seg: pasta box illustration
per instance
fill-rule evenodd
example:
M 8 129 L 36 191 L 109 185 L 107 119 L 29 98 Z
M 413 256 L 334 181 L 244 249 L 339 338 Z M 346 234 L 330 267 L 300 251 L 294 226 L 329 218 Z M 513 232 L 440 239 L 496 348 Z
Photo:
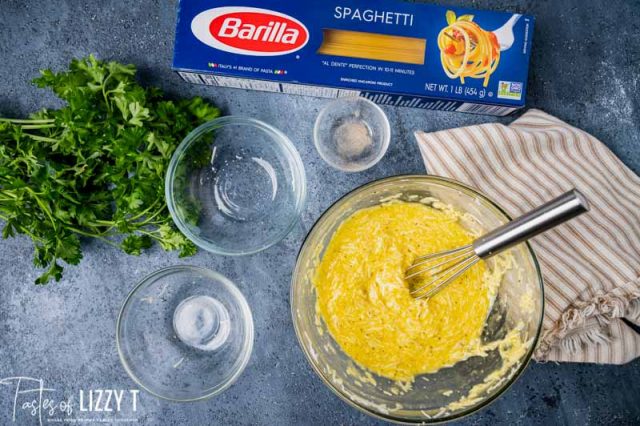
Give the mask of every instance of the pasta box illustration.
M 201 84 L 326 97 L 361 96 L 380 104 L 497 115 L 505 115 L 524 106 L 534 21 L 532 16 L 500 12 L 474 10 L 389 0 L 345 1 L 334 3 L 321 0 L 308 0 L 303 3 L 270 0 L 252 1 L 180 0 L 172 68 L 185 80 Z

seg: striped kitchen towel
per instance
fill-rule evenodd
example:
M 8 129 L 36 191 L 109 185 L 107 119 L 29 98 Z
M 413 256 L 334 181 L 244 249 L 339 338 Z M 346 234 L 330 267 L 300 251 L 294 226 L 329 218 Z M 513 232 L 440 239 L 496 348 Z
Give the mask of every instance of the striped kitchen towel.
M 467 183 L 501 203 L 512 216 L 520 215 L 574 187 L 583 192 L 591 202 L 591 212 L 533 239 L 531 243 L 541 263 L 545 288 L 544 330 L 534 356 L 538 360 L 608 363 L 621 364 L 640 356 L 640 337 L 629 324 L 640 324 L 640 178 L 629 169 L 602 143 L 589 134 L 539 110 L 530 110 L 510 125 L 487 124 L 430 133 L 416 132 L 416 138 L 428 172 L 452 178 Z

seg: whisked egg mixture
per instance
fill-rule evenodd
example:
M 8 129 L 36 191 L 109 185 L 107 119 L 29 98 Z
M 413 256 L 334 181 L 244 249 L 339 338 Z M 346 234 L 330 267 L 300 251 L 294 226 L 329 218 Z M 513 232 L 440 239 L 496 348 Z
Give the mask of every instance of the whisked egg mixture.
M 412 381 L 416 375 L 434 372 L 475 355 L 482 355 L 487 352 L 480 339 L 483 327 L 504 272 L 510 266 L 503 262 L 490 270 L 484 262 L 479 262 L 462 276 L 430 299 L 417 301 L 410 295 L 409 286 L 404 277 L 405 271 L 417 256 L 453 248 L 471 243 L 475 237 L 460 224 L 461 214 L 450 208 L 436 208 L 417 202 L 404 202 L 395 200 L 376 206 L 359 210 L 342 223 L 333 236 L 317 267 L 314 279 L 317 295 L 317 308 L 330 333 L 346 354 L 361 366 L 381 376 L 398 381 Z

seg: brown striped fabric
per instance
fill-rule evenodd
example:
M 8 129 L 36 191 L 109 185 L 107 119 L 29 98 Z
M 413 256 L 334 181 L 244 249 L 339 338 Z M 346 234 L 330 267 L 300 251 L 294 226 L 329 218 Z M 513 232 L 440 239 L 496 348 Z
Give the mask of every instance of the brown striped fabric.
M 537 360 L 608 363 L 621 364 L 640 356 L 640 336 L 622 318 L 640 325 L 640 178 L 629 169 L 602 143 L 590 135 L 538 110 L 530 110 L 510 125 L 487 124 L 430 133 L 416 132 L 419 147 L 429 173 L 453 178 L 475 187 L 495 200 L 500 200 L 503 207 L 515 217 L 574 187 L 582 191 L 592 203 L 590 212 L 562 226 L 535 238 L 531 243 L 541 263 L 545 287 L 545 301 L 544 330 L 535 354 Z

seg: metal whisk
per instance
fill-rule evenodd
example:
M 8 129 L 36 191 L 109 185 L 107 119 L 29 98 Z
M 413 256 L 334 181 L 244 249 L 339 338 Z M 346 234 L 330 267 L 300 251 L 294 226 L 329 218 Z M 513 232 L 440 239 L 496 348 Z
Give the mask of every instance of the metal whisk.
M 411 295 L 417 298 L 426 298 L 434 295 L 474 265 L 481 259 L 487 259 L 517 244 L 533 237 L 567 221 L 589 210 L 589 204 L 585 197 L 578 190 L 574 189 L 566 193 L 520 217 L 505 224 L 477 239 L 471 244 L 466 246 L 417 258 L 407 270 L 405 276 L 407 280 L 423 275 L 427 275 L 427 280 L 410 280 Z

